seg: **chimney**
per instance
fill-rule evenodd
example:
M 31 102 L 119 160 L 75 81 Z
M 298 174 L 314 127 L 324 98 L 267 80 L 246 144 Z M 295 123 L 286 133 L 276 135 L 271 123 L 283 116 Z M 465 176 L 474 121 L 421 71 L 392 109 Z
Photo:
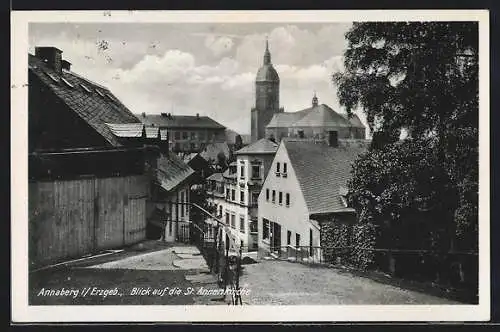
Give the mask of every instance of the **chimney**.
M 35 47 L 35 56 L 40 59 L 44 62 L 58 74 L 61 74 L 62 70 L 62 51 L 54 47 Z
M 69 71 L 70 71 L 71 65 L 71 63 L 70 62 L 66 60 L 62 60 L 62 69 Z
M 144 112 L 142 112 L 142 117 L 145 118 L 146 118 L 146 113 Z
M 338 147 L 338 132 L 336 131 L 329 131 L 328 134 L 328 145 L 331 147 Z
M 199 113 L 196 113 L 196 118 L 199 119 Z

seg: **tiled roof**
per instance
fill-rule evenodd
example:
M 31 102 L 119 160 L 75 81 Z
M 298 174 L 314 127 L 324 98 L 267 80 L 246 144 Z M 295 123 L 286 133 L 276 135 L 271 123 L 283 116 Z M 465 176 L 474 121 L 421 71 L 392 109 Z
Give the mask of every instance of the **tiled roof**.
M 267 125 L 266 127 L 268 128 L 285 127 L 289 127 L 302 118 L 310 109 L 300 110 L 302 111 L 292 112 L 283 112 L 274 114 L 273 117 Z
M 306 115 L 299 120 L 290 126 L 292 127 L 351 127 L 350 122 L 336 112 L 325 104 L 321 104 L 308 110 Z
M 325 104 L 321 104 L 316 106 L 305 109 L 295 112 L 288 112 L 276 113 L 267 125 L 266 128 L 300 127 L 348 127 L 365 128 L 358 116 L 354 114 L 349 120 L 347 115 L 340 114 L 335 111 Z
M 344 193 L 346 184 L 351 175 L 351 167 L 358 155 L 366 151 L 368 146 L 368 142 L 364 140 L 349 141 L 345 143 L 339 140 L 339 147 L 335 148 L 329 146 L 325 144 L 319 144 L 304 142 L 298 142 L 283 140 L 281 144 L 284 144 L 290 160 L 291 166 L 295 172 L 307 205 L 310 214 L 325 213 L 330 213 L 351 210 L 343 205 L 340 194 Z
M 162 153 L 158 159 L 157 164 L 156 177 L 158 182 L 166 191 L 170 191 L 174 189 L 185 180 L 194 173 L 194 170 L 192 169 L 177 156 L 174 153 L 170 152 L 168 153 Z
M 222 173 L 213 173 L 209 178 L 208 176 L 207 180 L 216 181 L 220 182 L 223 181 L 223 177 Z
M 121 124 L 130 123 L 140 123 L 140 121 L 106 88 L 80 76 L 72 72 L 65 70 L 59 75 L 42 61 L 33 55 L 29 53 L 29 71 L 36 75 L 42 83 L 54 93 L 59 98 L 74 112 L 91 126 L 113 146 L 121 146 L 118 138 L 114 136 L 111 130 L 105 123 Z
M 158 114 L 136 114 L 136 117 L 142 122 L 148 126 L 154 126 L 170 128 L 196 128 L 219 129 L 224 129 L 226 127 L 207 116 L 196 116 L 178 115 Z
M 234 153 L 238 155 L 255 154 L 270 154 L 275 153 L 278 147 L 278 144 L 265 138 L 262 138 L 254 143 L 239 150 Z
M 349 117 L 346 115 L 341 115 L 345 118 L 350 122 L 353 127 L 360 128 L 365 128 L 365 127 L 359 118 L 356 114 L 353 114 L 351 118 L 347 118 Z
M 228 159 L 230 155 L 230 150 L 228 144 L 225 142 L 216 142 L 218 143 L 213 143 L 207 144 L 203 151 L 199 153 L 201 157 L 208 161 L 211 160 L 217 161 L 217 157 L 220 152 L 224 153 L 224 154 Z

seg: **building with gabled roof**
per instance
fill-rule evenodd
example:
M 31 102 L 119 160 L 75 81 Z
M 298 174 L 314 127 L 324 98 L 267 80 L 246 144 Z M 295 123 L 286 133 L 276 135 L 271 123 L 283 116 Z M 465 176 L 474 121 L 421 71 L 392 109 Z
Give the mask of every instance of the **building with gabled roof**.
M 230 164 L 227 170 L 223 173 L 215 173 L 207 179 L 209 203 L 213 205 L 219 217 L 225 221 L 238 235 L 242 242 L 243 251 L 256 251 L 258 246 L 257 239 L 258 199 L 262 186 L 264 180 L 271 166 L 271 163 L 278 147 L 278 144 L 267 139 L 263 138 L 235 152 L 236 160 Z
M 108 89 L 71 71 L 71 64 L 62 58 L 62 51 L 54 47 L 35 47 L 35 54 L 28 55 L 28 87 L 29 215 L 30 240 L 29 245 L 29 256 L 31 264 L 38 265 L 87 254 L 100 250 L 119 247 L 145 240 L 149 219 L 165 215 L 152 208 L 161 208 L 166 211 L 169 219 L 160 221 L 165 225 L 169 221 L 189 223 L 189 184 L 193 171 L 168 150 L 168 132 L 159 128 L 145 125 Z M 178 233 L 172 233 L 170 239 L 178 238 Z M 166 240 L 170 236 L 166 227 Z
M 169 149 L 177 153 L 186 153 L 201 152 L 208 145 L 214 143 L 221 143 L 226 141 L 226 127 L 211 118 L 207 116 L 201 116 L 197 113 L 195 116 L 185 115 L 174 115 L 170 113 L 152 114 L 141 113 L 136 115 L 139 120 L 148 127 L 156 127 L 169 132 Z
M 313 249 L 320 246 L 320 222 L 327 216 L 340 222 L 354 218 L 356 211 L 347 205 L 347 197 L 346 187 L 350 174 L 352 165 L 358 156 L 367 150 L 369 141 L 356 139 L 342 140 L 331 140 L 327 142 L 309 142 L 298 139 L 289 138 L 281 141 L 271 165 L 271 171 L 268 173 L 258 200 L 259 207 L 258 212 L 259 251 L 261 255 L 266 255 L 272 252 L 279 254 L 292 250 L 302 251 L 308 254 L 302 257 L 312 256 L 318 253 Z

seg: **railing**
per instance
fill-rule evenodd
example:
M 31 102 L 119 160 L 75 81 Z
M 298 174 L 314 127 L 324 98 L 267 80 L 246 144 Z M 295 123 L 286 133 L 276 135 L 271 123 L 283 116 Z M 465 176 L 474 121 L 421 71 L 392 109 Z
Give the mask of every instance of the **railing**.
M 473 251 L 440 251 L 425 249 L 370 248 L 351 246 L 339 247 L 299 246 L 287 245 L 289 246 L 270 247 L 267 255 L 275 259 L 306 264 L 338 265 L 349 266 L 359 270 L 377 270 L 394 276 L 417 281 L 444 283 L 460 289 L 477 290 L 478 282 L 478 253 Z

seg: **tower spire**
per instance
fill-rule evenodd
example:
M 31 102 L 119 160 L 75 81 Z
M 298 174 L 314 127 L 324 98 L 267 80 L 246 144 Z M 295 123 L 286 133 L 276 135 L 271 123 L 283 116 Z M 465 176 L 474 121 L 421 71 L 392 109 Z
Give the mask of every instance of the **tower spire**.
M 318 99 L 316 95 L 316 91 L 314 89 L 314 94 L 312 100 L 312 106 L 314 107 L 318 106 Z
M 264 65 L 268 65 L 271 64 L 271 55 L 269 49 L 268 35 L 267 37 L 266 35 L 266 46 L 264 56 Z

